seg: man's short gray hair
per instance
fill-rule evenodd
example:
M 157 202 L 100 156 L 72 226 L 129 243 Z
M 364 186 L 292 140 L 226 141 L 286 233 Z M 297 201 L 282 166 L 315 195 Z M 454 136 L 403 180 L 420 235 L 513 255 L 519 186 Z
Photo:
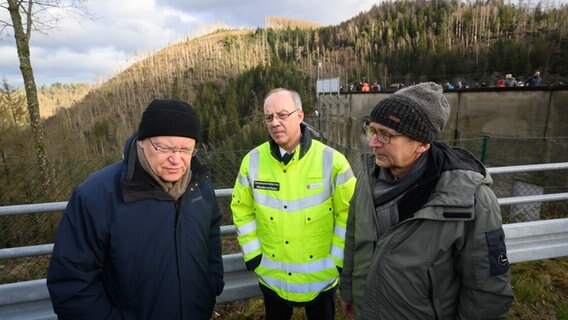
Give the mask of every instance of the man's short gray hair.
M 303 110 L 302 109 L 302 102 L 299 93 L 293 90 L 284 88 L 275 88 L 277 89 L 272 89 L 265 97 L 263 106 L 266 105 L 266 101 L 271 95 L 282 92 L 286 92 L 289 93 L 292 98 L 295 109 Z

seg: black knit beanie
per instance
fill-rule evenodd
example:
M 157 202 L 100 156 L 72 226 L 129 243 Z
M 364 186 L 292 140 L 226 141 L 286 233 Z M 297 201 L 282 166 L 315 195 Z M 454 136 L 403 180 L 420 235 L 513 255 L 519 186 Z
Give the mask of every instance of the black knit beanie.
M 186 102 L 176 100 L 154 99 L 148 106 L 144 112 L 139 126 L 138 135 L 139 140 L 155 136 L 175 136 L 192 138 L 198 141 L 200 138 L 200 121 L 194 109 Z
M 450 111 L 449 103 L 443 94 L 443 90 L 441 86 L 433 82 L 426 82 L 404 88 L 396 92 L 387 98 L 380 101 L 373 109 L 370 116 L 370 121 L 378 123 L 395 130 L 400 133 L 414 140 L 428 143 L 432 142 L 443 129 L 449 117 Z

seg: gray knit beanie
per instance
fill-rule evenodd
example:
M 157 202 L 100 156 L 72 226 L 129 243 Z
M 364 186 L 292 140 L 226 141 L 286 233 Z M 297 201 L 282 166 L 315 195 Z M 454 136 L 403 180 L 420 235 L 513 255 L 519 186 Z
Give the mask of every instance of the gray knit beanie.
M 142 140 L 149 137 L 158 136 L 175 136 L 192 138 L 199 142 L 200 138 L 200 132 L 201 126 L 200 121 L 196 112 L 188 103 L 172 99 L 156 99 L 151 102 L 143 113 L 138 132 L 138 140 Z
M 443 94 L 443 90 L 441 86 L 433 82 L 426 82 L 404 88 L 396 92 L 387 98 L 380 101 L 373 109 L 370 116 L 370 121 L 378 123 L 395 130 L 400 133 L 414 140 L 428 143 L 432 142 L 443 129 L 449 117 L 450 111 L 449 103 Z

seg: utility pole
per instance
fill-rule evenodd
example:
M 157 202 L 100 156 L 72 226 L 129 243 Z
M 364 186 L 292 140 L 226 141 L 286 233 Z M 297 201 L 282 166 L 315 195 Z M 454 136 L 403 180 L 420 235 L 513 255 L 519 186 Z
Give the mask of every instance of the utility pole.
M 318 129 L 321 134 L 321 116 L 320 112 L 321 108 L 320 99 L 320 93 L 318 89 L 319 82 L 322 65 L 322 61 L 318 61 L 317 68 L 317 73 L 316 90 L 317 106 L 316 113 L 318 125 Z

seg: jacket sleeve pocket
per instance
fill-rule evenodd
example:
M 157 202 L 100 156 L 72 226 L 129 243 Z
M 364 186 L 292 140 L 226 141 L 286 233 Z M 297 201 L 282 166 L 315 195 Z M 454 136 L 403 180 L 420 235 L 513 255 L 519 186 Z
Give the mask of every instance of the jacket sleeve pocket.
M 486 232 L 486 236 L 490 266 L 490 275 L 495 276 L 500 275 L 506 273 L 509 269 L 509 261 L 507 255 L 505 243 L 505 235 L 502 227 L 492 231 Z

